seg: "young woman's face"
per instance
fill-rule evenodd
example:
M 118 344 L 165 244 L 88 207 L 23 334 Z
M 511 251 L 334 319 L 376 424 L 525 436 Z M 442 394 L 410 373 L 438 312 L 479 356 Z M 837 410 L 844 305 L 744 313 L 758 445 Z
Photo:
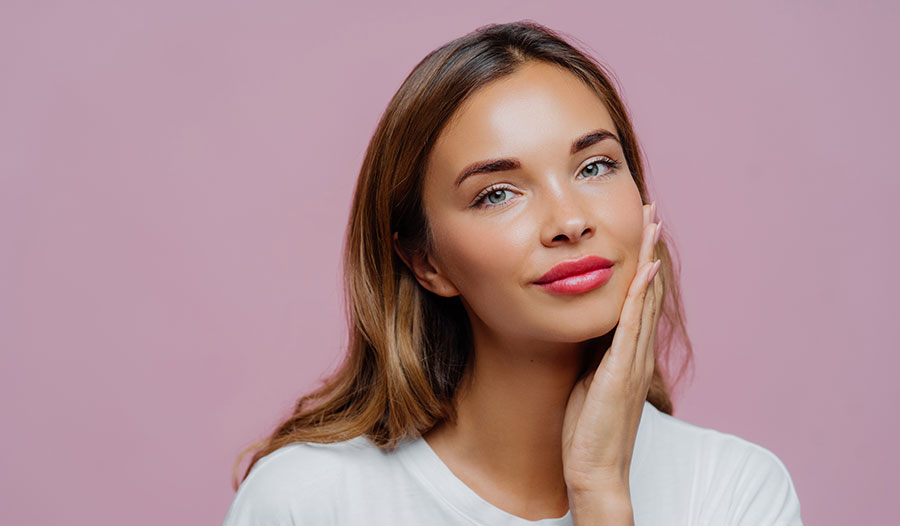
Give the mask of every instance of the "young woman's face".
M 552 65 L 538 62 L 525 65 L 515 73 L 478 89 L 459 109 L 438 138 L 430 158 L 423 189 L 424 208 L 434 236 L 434 249 L 428 260 L 435 271 L 419 281 L 432 291 L 445 296 L 460 295 L 474 326 L 501 340 L 535 340 L 561 342 L 578 342 L 606 334 L 615 327 L 630 284 L 636 272 L 643 224 L 641 196 L 627 165 L 613 122 L 599 97 L 573 74 Z M 580 293 L 562 293 L 534 284 L 556 264 L 590 255 L 599 256 L 613 262 L 611 274 L 604 284 Z M 474 163 L 510 159 L 503 170 L 471 175 L 459 182 L 460 175 Z M 573 142 L 595 131 L 600 139 L 573 153 Z

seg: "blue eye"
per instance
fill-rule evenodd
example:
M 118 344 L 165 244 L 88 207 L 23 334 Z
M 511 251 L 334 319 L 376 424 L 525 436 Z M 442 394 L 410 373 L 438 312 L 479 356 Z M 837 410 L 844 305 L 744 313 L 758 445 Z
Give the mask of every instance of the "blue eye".
M 508 190 L 504 189 L 499 189 L 493 191 L 485 196 L 488 202 L 493 204 L 497 204 L 504 201 L 506 199 L 501 199 Z
M 498 185 L 487 188 L 478 196 L 473 204 L 476 207 L 493 208 L 491 207 L 506 206 L 503 204 L 511 200 L 505 195 L 512 193 L 511 189 Z
M 608 175 L 620 166 L 620 162 L 611 159 L 607 157 L 602 158 L 594 161 L 587 165 L 582 169 L 581 173 L 588 171 L 593 173 L 587 173 L 587 177 L 597 177 L 600 164 L 608 168 L 607 171 L 599 175 L 604 176 Z

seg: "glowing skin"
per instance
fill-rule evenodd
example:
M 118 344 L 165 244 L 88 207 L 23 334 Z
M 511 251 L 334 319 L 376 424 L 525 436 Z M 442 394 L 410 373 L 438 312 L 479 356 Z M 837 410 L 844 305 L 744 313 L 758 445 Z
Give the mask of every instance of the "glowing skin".
M 407 261 L 424 287 L 441 296 L 460 295 L 474 328 L 475 358 L 458 399 L 458 420 L 453 424 L 443 423 L 425 435 L 427 442 L 462 481 L 498 508 L 531 520 L 564 515 L 569 508 L 560 449 L 563 418 L 585 340 L 606 334 L 615 327 L 639 263 L 644 225 L 644 206 L 617 139 L 604 139 L 572 155 L 572 142 L 592 130 L 606 130 L 619 137 L 612 120 L 598 96 L 571 73 L 549 64 L 533 63 L 480 89 L 458 110 L 436 141 L 425 176 L 423 197 L 425 210 L 435 237 L 435 250 L 426 260 Z M 596 254 L 615 263 L 608 282 L 579 294 L 553 294 L 532 283 L 559 262 Z M 518 159 L 519 169 L 469 176 L 457 188 L 456 181 L 462 171 L 475 162 L 502 158 Z M 472 205 L 477 195 L 494 184 L 505 190 L 485 195 L 479 207 Z M 618 169 L 596 161 L 617 160 Z
M 507 342 L 577 342 L 605 334 L 615 326 L 631 279 L 635 275 L 642 228 L 642 202 L 617 140 L 606 139 L 572 156 L 570 150 L 573 139 L 598 128 L 616 133 L 612 120 L 598 97 L 574 75 L 545 64 L 535 64 L 482 88 L 459 110 L 438 139 L 431 156 L 424 187 L 424 206 L 435 236 L 434 266 L 443 270 L 448 281 L 438 293 L 448 296 L 459 293 L 471 314 L 480 319 L 491 338 Z M 531 283 L 558 262 L 593 253 L 616 262 L 611 281 L 583 296 L 563 297 L 548 294 Z M 500 158 L 518 158 L 522 169 L 471 176 L 457 188 L 453 185 L 459 172 L 471 162 Z M 496 206 L 486 196 L 482 204 L 495 208 L 469 208 L 473 200 L 484 188 L 505 183 L 509 190 L 493 196 Z M 621 162 L 615 173 L 602 164 L 587 164 L 602 155 Z

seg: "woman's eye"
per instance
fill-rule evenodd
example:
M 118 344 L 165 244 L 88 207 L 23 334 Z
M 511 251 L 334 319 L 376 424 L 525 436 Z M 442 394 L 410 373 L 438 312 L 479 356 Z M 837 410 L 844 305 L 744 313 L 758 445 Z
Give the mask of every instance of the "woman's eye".
M 499 187 L 494 187 L 486 190 L 476 199 L 472 206 L 483 208 L 489 208 L 505 206 L 509 202 L 514 192 L 511 189 Z
M 619 166 L 619 162 L 608 158 L 602 158 L 604 159 L 599 159 L 585 166 L 581 171 L 588 177 L 595 177 L 599 175 L 607 175 Z M 601 167 L 605 167 L 606 171 L 602 171 Z
M 507 199 L 506 194 L 510 192 L 509 190 L 505 189 L 497 189 L 490 192 L 484 196 L 484 200 L 488 203 L 495 205 L 503 202 Z

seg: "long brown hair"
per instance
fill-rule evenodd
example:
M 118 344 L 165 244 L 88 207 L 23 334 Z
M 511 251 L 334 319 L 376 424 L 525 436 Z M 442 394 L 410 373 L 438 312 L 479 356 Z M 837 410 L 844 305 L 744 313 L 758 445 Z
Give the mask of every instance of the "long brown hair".
M 459 297 L 443 298 L 422 288 L 392 247 L 392 234 L 397 231 L 400 248 L 411 253 L 430 251 L 432 241 L 422 204 L 422 183 L 430 152 L 445 123 L 468 96 L 490 82 L 513 73 L 527 61 L 542 61 L 566 68 L 595 91 L 613 118 L 630 171 L 644 203 L 649 203 L 640 150 L 628 114 L 605 68 L 548 28 L 531 21 L 485 25 L 432 51 L 415 66 L 389 103 L 368 146 L 356 186 L 343 249 L 343 266 L 349 335 L 347 355 L 337 371 L 317 389 L 299 399 L 292 414 L 266 438 L 243 451 L 234 466 L 233 486 L 237 490 L 239 462 L 248 451 L 255 451 L 241 481 L 260 458 L 292 442 L 335 442 L 365 435 L 381 448 L 390 449 L 402 440 L 422 434 L 443 419 L 455 418 L 454 396 L 473 348 L 471 327 Z M 655 347 L 657 362 L 647 400 L 662 412 L 673 414 L 670 386 L 661 366 L 667 371 L 675 335 L 683 341 L 687 356 L 676 378 L 680 379 L 693 354 L 686 329 L 676 267 L 663 234 L 656 248 L 664 290 Z M 614 330 L 597 341 L 610 343 Z M 582 376 L 592 369 L 585 362 Z

